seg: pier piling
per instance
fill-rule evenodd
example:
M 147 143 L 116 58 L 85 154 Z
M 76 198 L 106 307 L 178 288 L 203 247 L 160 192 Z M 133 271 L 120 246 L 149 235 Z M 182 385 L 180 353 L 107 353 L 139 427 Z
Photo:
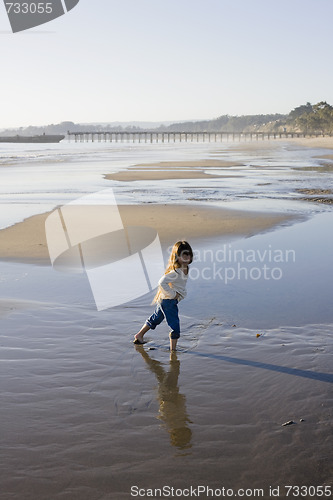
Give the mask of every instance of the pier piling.
M 128 131 L 106 131 L 94 132 L 68 131 L 67 136 L 69 141 L 74 139 L 74 142 L 96 142 L 96 137 L 98 142 L 124 142 L 141 143 L 143 139 L 145 143 L 154 143 L 187 142 L 208 142 L 229 141 L 230 135 L 233 142 L 238 138 L 238 141 L 250 139 L 252 141 L 254 137 L 258 141 L 260 137 L 263 140 L 268 140 L 280 138 L 290 139 L 302 137 L 313 137 L 324 136 L 324 134 L 308 133 L 282 132 L 202 132 L 182 131 L 184 132 L 170 131 L 165 132 L 151 131 L 130 132 Z

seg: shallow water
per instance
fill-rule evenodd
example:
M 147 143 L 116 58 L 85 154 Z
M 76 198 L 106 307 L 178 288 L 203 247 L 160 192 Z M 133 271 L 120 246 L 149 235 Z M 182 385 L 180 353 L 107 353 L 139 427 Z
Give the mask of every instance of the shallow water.
M 330 210 L 330 206 L 298 201 L 303 195 L 295 191 L 299 188 L 333 189 L 333 173 L 322 168 L 331 161 L 317 157 L 326 155 L 330 150 L 304 148 L 278 141 L 267 141 L 262 144 L 246 143 L 153 144 L 123 143 L 62 143 L 58 145 L 0 145 L 0 152 L 0 227 L 5 227 L 36 213 L 41 213 L 80 197 L 109 187 L 113 187 L 118 204 L 131 204 L 151 202 L 162 203 L 205 203 L 244 209 L 314 213 Z M 138 181 L 130 183 L 103 179 L 105 174 L 119 171 L 132 165 L 165 161 L 184 161 L 200 159 L 216 159 L 240 163 L 237 167 L 207 169 L 222 178 L 166 180 L 162 183 L 155 181 Z
M 165 324 L 147 335 L 148 343 L 142 348 L 131 345 L 133 336 L 151 311 L 151 293 L 122 306 L 97 312 L 86 275 L 57 273 L 51 267 L 0 262 L 0 302 L 6 300 L 0 331 L 2 478 L 1 491 L 5 498 L 33 500 L 98 500 L 130 498 L 130 488 L 195 487 L 203 484 L 213 488 L 263 488 L 262 498 L 270 498 L 269 487 L 280 487 L 281 499 L 286 497 L 283 485 L 332 485 L 332 355 L 333 351 L 332 274 L 332 211 L 329 206 L 298 201 L 295 186 L 319 188 L 331 186 L 333 173 L 322 170 L 325 161 L 311 157 L 325 153 L 279 143 L 270 151 L 266 145 L 248 152 L 231 143 L 227 145 L 142 145 L 66 144 L 44 150 L 34 147 L 0 150 L 0 190 L 1 221 L 2 226 L 112 185 L 120 203 L 135 203 L 148 201 L 203 203 L 256 210 L 281 210 L 298 217 L 291 223 L 267 233 L 244 239 L 217 238 L 191 242 L 196 253 L 191 272 L 187 298 L 180 305 L 182 331 L 178 353 L 171 358 L 168 349 L 168 330 Z M 138 163 L 204 158 L 233 159 L 245 166 L 220 171 L 221 179 L 172 181 L 128 184 L 103 180 L 103 174 Z M 282 428 L 289 419 L 296 423 Z M 231 172 L 236 178 L 222 178 Z
M 193 306 L 183 303 L 192 315 L 196 316 L 195 310 L 221 316 L 229 324 L 235 324 L 253 328 L 269 328 L 286 325 L 305 325 L 311 323 L 333 322 L 333 276 L 332 257 L 329 250 L 333 245 L 333 213 L 329 212 L 315 215 L 310 219 L 292 224 L 264 234 L 232 241 L 218 238 L 194 246 L 196 253 L 196 258 L 192 264 L 190 273 L 189 296 L 193 302 Z M 195 292 L 198 287 L 201 293 Z
M 211 317 L 218 317 L 227 327 L 236 324 L 243 327 L 264 329 L 289 325 L 297 326 L 315 323 L 333 323 L 333 289 L 332 285 L 333 279 L 332 257 L 328 249 L 333 247 L 333 233 L 329 229 L 333 224 L 333 212 L 326 212 L 305 220 L 291 223 L 269 232 L 243 239 L 211 238 L 192 242 L 195 255 L 191 267 L 187 299 L 180 304 L 183 314 L 195 320 L 207 320 Z M 86 274 L 74 274 L 55 271 L 51 266 L 35 266 L 0 262 L 0 283 L 2 290 L 1 297 L 19 300 L 34 300 L 38 302 L 87 307 L 90 311 L 96 309 L 94 297 Z M 154 291 L 137 299 L 128 305 L 142 306 L 151 304 Z M 164 248 L 164 259 L 166 263 L 168 256 L 168 249 Z

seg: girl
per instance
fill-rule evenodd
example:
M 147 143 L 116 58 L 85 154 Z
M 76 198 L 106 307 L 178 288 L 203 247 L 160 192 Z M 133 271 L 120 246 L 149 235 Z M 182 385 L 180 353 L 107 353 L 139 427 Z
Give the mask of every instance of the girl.
M 191 247 L 187 241 L 178 241 L 173 246 L 165 273 L 159 281 L 157 294 L 155 296 L 153 302 L 157 304 L 154 313 L 148 318 L 143 326 L 135 336 L 134 344 L 144 344 L 143 337 L 148 330 L 153 329 L 165 319 L 168 325 L 171 329 L 170 335 L 170 350 L 175 352 L 178 339 L 180 336 L 180 327 L 178 313 L 178 302 L 186 297 L 186 285 L 188 277 L 189 266 L 193 260 L 193 252 Z

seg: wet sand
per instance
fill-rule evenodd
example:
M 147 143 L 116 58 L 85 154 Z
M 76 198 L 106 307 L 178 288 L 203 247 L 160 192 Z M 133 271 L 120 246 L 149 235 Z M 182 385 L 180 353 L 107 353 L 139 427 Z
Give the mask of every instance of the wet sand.
M 321 203 L 331 205 L 333 204 L 333 191 L 330 189 L 315 189 L 303 188 L 301 189 L 296 189 L 297 192 L 308 195 L 300 199 L 310 202 Z
M 280 498 L 286 498 L 285 485 L 328 485 L 332 484 L 331 409 L 332 385 L 331 362 L 333 327 L 328 325 L 314 325 L 303 328 L 285 328 L 260 332 L 226 324 L 222 316 L 206 317 L 201 310 L 199 318 L 181 315 L 182 335 L 179 352 L 171 357 L 167 350 L 167 328 L 162 326 L 159 331 L 147 334 L 149 343 L 139 349 L 131 344 L 132 333 L 151 308 L 138 303 L 101 314 L 78 307 L 51 307 L 41 310 L 18 311 L 2 319 L 1 358 L 2 492 L 7 492 L 5 498 L 32 500 L 71 500 L 130 499 L 131 488 L 196 488 L 202 485 L 216 489 L 262 489 L 261 498 L 269 499 L 269 486 L 282 488 Z M 288 426 L 281 425 L 291 419 L 294 423 Z

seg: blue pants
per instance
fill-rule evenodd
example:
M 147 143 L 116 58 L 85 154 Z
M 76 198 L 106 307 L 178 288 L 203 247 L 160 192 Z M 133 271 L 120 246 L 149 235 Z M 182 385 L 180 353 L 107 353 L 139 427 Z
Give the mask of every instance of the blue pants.
M 170 336 L 171 339 L 178 339 L 180 336 L 180 325 L 178 313 L 178 299 L 163 299 L 159 304 L 158 302 L 153 314 L 146 320 L 146 324 L 153 330 L 165 319 L 168 325 L 171 329 Z

